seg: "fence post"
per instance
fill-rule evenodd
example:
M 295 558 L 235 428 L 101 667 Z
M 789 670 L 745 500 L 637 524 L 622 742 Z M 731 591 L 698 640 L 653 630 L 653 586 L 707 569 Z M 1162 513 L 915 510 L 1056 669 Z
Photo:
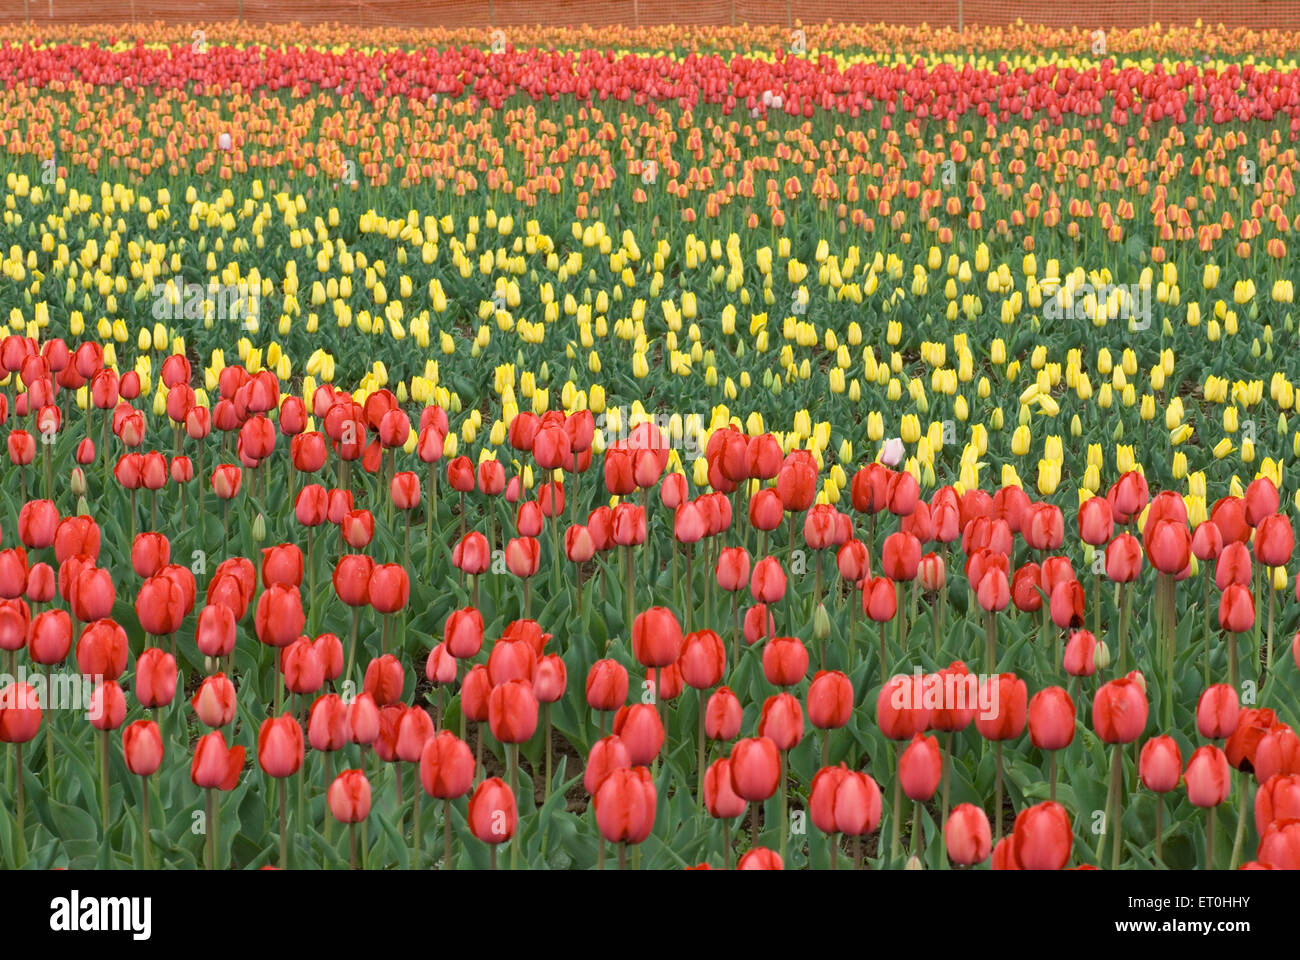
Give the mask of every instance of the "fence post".
M 239 0 L 239 23 L 242 25 L 244 21 L 244 0 Z
M 735 0 L 730 0 L 730 25 L 734 28 L 736 25 Z
M 958 30 L 959 34 L 964 33 L 964 17 L 963 0 L 958 0 L 957 4 L 958 20 Z
M 633 0 L 634 23 L 634 27 L 639 30 L 639 0 Z

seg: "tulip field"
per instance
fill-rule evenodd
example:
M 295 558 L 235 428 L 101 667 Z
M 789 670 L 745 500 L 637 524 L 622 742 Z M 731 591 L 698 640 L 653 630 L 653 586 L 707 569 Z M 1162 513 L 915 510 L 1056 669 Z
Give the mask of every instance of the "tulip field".
M 1300 415 L 1295 287 L 1300 278 L 1300 34 L 1215 26 L 1121 30 L 852 26 L 404 31 L 230 24 L 0 28 L 0 434 L 0 865 L 33 869 L 1300 869 Z

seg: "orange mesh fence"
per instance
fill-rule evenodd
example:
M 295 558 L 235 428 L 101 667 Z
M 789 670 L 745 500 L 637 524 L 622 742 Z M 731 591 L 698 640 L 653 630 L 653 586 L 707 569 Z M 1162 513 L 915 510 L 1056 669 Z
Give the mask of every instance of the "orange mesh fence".
M 944 27 L 1012 25 L 1017 21 L 1059 27 L 1134 29 L 1158 23 L 1165 26 L 1217 25 L 1254 30 L 1300 31 L 1300 0 L 1090 0 L 1086 5 L 1047 0 L 910 0 L 902 3 L 877 0 L 621 0 L 321 0 L 118 0 L 109 4 L 87 0 L 0 0 L 0 22 L 62 25 L 100 23 L 212 23 L 222 21 L 310 25 L 330 23 L 368 27 L 455 28 L 533 25 L 576 27 L 699 25 L 703 26 L 782 25 L 838 23 Z

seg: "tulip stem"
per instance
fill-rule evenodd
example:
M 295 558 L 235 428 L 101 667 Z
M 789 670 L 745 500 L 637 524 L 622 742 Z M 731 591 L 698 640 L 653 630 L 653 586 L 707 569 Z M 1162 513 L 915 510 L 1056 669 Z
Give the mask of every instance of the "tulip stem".
M 349 861 L 350 869 L 357 870 L 357 849 L 356 822 L 349 823 Z
M 625 604 L 626 611 L 624 628 L 627 635 L 627 642 L 630 648 L 632 631 L 634 602 L 635 563 L 631 544 L 625 546 L 625 580 L 624 584 Z
M 935 596 L 931 605 L 932 619 L 932 625 L 934 649 L 934 654 L 936 661 L 940 654 L 940 633 L 939 612 L 940 596 Z
M 404 772 L 402 763 L 399 761 L 394 764 L 394 769 L 396 780 L 396 793 L 397 815 L 396 829 L 399 835 L 403 829 L 404 819 Z
M 1239 794 L 1238 807 L 1238 819 L 1230 861 L 1229 869 L 1236 870 L 1240 864 L 1241 851 L 1244 839 L 1247 810 L 1248 806 L 1247 795 L 1250 783 L 1250 776 L 1244 771 L 1237 771 L 1237 777 Z
M 450 806 L 450 799 L 444 798 L 443 807 L 443 870 L 450 870 L 454 869 L 452 857 Z
M 1210 686 L 1211 656 L 1210 603 L 1210 575 L 1208 569 L 1203 577 L 1203 596 L 1202 611 L 1204 642 L 1204 686 Z
M 705 717 L 706 709 L 705 690 L 701 688 L 697 691 L 698 705 L 697 740 L 697 796 L 698 810 L 704 810 L 706 769 L 705 764 Z M 823 736 L 823 757 L 825 753 L 825 744 Z
M 308 548 L 307 553 L 308 593 L 308 631 L 311 636 L 315 637 L 316 611 L 315 595 L 316 591 L 316 573 L 314 555 L 314 527 L 309 526 L 307 533 Z
M 509 777 L 509 785 L 511 794 L 518 805 L 517 773 L 518 761 L 518 744 L 509 744 L 506 749 Z M 518 861 L 519 837 L 516 835 L 510 844 L 511 849 L 510 853 L 511 865 L 512 870 L 517 869 Z
M 911 855 L 916 857 L 920 856 L 922 828 L 922 806 L 920 801 L 914 801 L 913 806 L 913 825 L 911 845 Z
M 1163 832 L 1162 826 L 1163 814 L 1163 801 L 1162 794 L 1156 792 L 1155 797 L 1156 806 L 1155 829 L 1155 843 L 1154 850 L 1155 866 L 1159 869 L 1161 859 Z
M 149 787 L 149 780 L 144 776 L 141 780 L 142 790 L 142 831 L 143 863 L 145 869 L 151 869 L 151 846 L 150 829 L 151 825 Z
M 997 740 L 994 745 L 995 749 L 995 800 L 994 805 L 995 827 L 995 843 L 1001 839 L 1002 834 L 1003 780 L 1003 761 L 1002 740 Z
M 1122 842 L 1122 808 L 1123 790 L 1122 767 L 1122 745 L 1117 743 L 1112 746 L 1112 755 L 1110 777 L 1110 792 L 1113 796 L 1113 814 L 1112 869 L 1117 869 L 1119 865 Z
M 952 731 L 945 731 L 943 739 L 943 747 L 941 772 L 942 786 L 942 814 L 941 821 L 946 824 L 950 807 L 950 790 L 952 755 L 951 749 Z
M 279 781 L 279 818 L 280 840 L 280 869 L 287 869 L 288 863 L 287 799 L 287 778 L 281 777 Z
M 759 830 L 758 826 L 759 812 L 759 803 L 755 801 L 751 803 L 751 849 L 758 847 L 758 838 Z
M 879 626 L 880 634 L 879 644 L 880 646 L 880 661 L 881 681 L 884 686 L 888 681 L 886 647 L 886 621 L 881 621 Z
M 686 557 L 685 565 L 686 569 L 686 588 L 683 597 L 685 624 L 687 635 L 693 631 L 693 606 L 691 588 L 692 583 L 693 551 L 693 545 L 687 544 L 685 549 Z M 677 551 L 674 549 L 674 579 L 676 579 L 676 561 Z
M 297 773 L 298 801 L 298 818 L 294 825 L 295 831 L 300 831 L 306 828 L 305 801 L 307 793 L 307 789 L 305 781 L 305 762 L 300 764 Z
M 25 832 L 25 800 L 24 769 L 22 751 L 22 743 L 15 743 L 16 778 L 15 782 L 16 804 L 16 823 L 18 835 L 18 841 L 16 855 L 16 866 L 21 867 L 25 864 L 27 850 Z
M 493 843 L 490 847 L 490 870 L 495 871 L 498 869 L 497 858 L 497 846 Z
M 544 790 L 544 801 L 549 801 L 552 787 L 553 752 L 552 737 L 551 702 L 544 705 L 545 730 L 545 766 L 546 780 Z
M 893 766 L 895 773 L 894 779 L 893 802 L 891 808 L 891 830 L 890 859 L 891 865 L 896 862 L 899 855 L 900 829 L 902 814 L 902 802 L 901 779 L 898 768 L 898 750 L 896 746 L 893 751 L 895 755 Z
M 1270 568 L 1266 578 L 1269 597 L 1265 663 L 1265 676 L 1270 678 L 1273 671 L 1274 629 L 1276 593 L 1272 588 L 1272 568 Z
M 205 789 L 205 811 L 206 841 L 205 862 L 208 871 L 214 870 L 215 861 L 218 824 L 217 819 L 215 793 L 214 789 L 210 787 Z
M 896 614 L 895 612 L 896 645 L 901 655 L 906 653 L 905 639 L 906 635 L 906 629 L 905 625 L 906 615 L 904 607 L 903 586 L 901 581 L 894 582 Z
M 422 789 L 417 782 L 413 787 L 413 814 L 412 837 L 412 869 L 419 869 L 420 864 L 421 816 L 421 799 Z M 415 779 L 418 780 L 418 771 Z
M 109 811 L 109 767 L 110 743 L 108 730 L 100 730 L 101 761 L 100 772 L 101 811 L 105 844 L 110 845 L 109 832 L 110 828 Z M 19 769 L 19 777 L 21 782 L 21 768 Z
M 345 680 L 351 680 L 355 657 L 358 634 L 360 607 L 354 606 L 352 609 L 351 632 L 350 631 L 348 658 L 346 670 L 344 677 Z
M 621 871 L 626 870 L 627 866 L 627 847 L 626 843 L 620 842 L 618 845 L 618 869 Z
M 1120 636 L 1119 667 L 1118 675 L 1123 676 L 1127 674 L 1127 637 L 1130 617 L 1131 597 L 1131 589 L 1128 583 L 1120 582 L 1119 589 L 1121 599 L 1120 622 L 1119 632 Z
M 787 850 L 788 818 L 788 793 L 787 778 L 788 750 L 782 750 L 779 754 L 780 761 L 779 770 L 779 787 L 780 821 L 779 829 L 780 843 L 780 854 L 782 862 L 786 860 Z
M 996 613 L 992 609 L 985 612 L 986 656 L 987 669 L 991 673 L 996 673 L 997 664 L 996 659 Z
M 55 799 L 56 787 L 56 775 L 54 765 L 54 733 L 51 716 L 50 722 L 45 723 L 45 742 L 47 789 L 48 794 L 51 799 Z M 52 665 L 45 663 L 44 668 L 47 692 L 54 689 L 51 681 L 52 671 Z
M 740 649 L 739 645 L 740 639 L 740 622 L 738 602 L 738 592 L 732 591 L 732 598 L 733 641 L 732 648 L 732 667 L 733 669 L 738 665 Z
M 730 821 L 724 817 L 722 824 L 723 832 L 723 849 L 724 869 L 731 869 L 731 850 Z M 603 849 L 603 840 L 601 845 Z
M 1051 802 L 1056 802 L 1057 772 L 1057 762 L 1056 751 L 1049 751 L 1049 798 Z
M 1238 688 L 1238 652 L 1237 633 L 1230 631 L 1227 632 L 1228 646 L 1228 661 L 1229 684 L 1235 692 Z
M 332 752 L 328 751 L 323 751 L 324 759 L 325 773 L 324 782 L 328 792 L 328 786 L 334 781 L 333 770 Z M 333 818 L 329 815 L 328 806 L 328 802 L 326 802 L 324 811 L 324 834 L 326 839 L 327 845 L 332 844 L 332 828 Z
M 1253 648 L 1254 652 L 1253 669 L 1257 672 L 1260 658 L 1261 644 L 1261 625 L 1259 616 L 1255 616 L 1252 628 L 1253 632 Z M 1251 595 L 1254 599 L 1260 597 L 1261 565 L 1256 563 L 1253 570 L 1253 584 Z M 1268 586 L 1271 595 L 1271 576 Z
M 1205 870 L 1214 870 L 1216 819 L 1217 805 L 1212 805 L 1206 808 L 1206 853 Z

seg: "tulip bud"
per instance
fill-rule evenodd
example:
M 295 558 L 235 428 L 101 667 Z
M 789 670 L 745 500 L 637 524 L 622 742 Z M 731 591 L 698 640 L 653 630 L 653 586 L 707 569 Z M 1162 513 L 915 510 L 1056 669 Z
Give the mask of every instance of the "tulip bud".
M 824 641 L 830 637 L 830 620 L 824 604 L 819 603 L 815 611 L 813 624 L 814 632 L 814 638 L 819 641 Z
M 70 488 L 74 496 L 79 498 L 84 497 L 87 491 L 87 485 L 85 475 L 80 466 L 73 468 L 70 479 Z
M 1103 641 L 1099 641 L 1096 646 L 1094 652 L 1094 664 L 1098 670 L 1104 670 L 1110 665 L 1111 659 L 1111 655 L 1107 644 Z
M 259 513 L 255 519 L 252 526 L 251 536 L 254 542 L 260 543 L 266 540 L 266 522 L 263 514 Z

